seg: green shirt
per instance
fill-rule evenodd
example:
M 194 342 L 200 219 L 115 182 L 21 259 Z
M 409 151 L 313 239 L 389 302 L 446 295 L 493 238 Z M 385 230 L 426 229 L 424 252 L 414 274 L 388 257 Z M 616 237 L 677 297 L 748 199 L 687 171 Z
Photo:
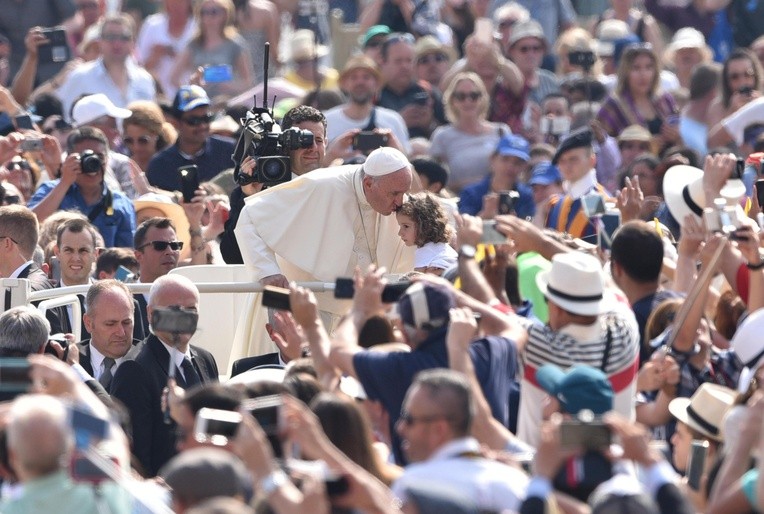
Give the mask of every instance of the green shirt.
M 536 281 L 536 277 L 540 272 L 547 271 L 551 268 L 551 263 L 539 254 L 534 252 L 527 252 L 518 256 L 516 260 L 517 264 L 520 295 L 525 300 L 530 300 L 533 305 L 533 313 L 545 324 L 548 320 L 548 307 L 544 296 L 539 289 Z

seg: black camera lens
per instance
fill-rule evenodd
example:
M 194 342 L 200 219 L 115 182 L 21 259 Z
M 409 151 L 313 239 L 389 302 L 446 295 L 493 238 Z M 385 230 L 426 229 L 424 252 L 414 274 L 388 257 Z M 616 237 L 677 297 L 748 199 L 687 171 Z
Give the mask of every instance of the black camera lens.
M 80 154 L 80 165 L 83 174 L 97 174 L 103 171 L 104 167 L 104 164 L 100 157 L 91 150 L 86 150 Z
M 263 178 L 267 181 L 278 181 L 289 171 L 285 169 L 282 161 L 278 159 L 267 159 L 264 163 L 261 169 L 261 173 Z

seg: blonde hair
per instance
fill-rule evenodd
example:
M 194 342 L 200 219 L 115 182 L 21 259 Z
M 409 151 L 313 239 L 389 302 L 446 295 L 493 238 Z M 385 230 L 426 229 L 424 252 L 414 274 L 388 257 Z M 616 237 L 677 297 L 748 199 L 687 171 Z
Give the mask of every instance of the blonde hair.
M 198 0 L 194 7 L 194 16 L 199 22 L 201 19 L 201 13 L 202 5 L 206 2 L 210 2 L 215 3 L 218 7 L 223 8 L 226 12 L 225 21 L 221 28 L 220 34 L 225 39 L 232 40 L 239 34 L 234 25 L 235 21 L 235 8 L 232 0 Z M 204 35 L 202 31 L 202 24 L 198 22 L 196 31 L 192 40 L 193 44 L 204 45 Z
M 557 75 L 565 75 L 575 70 L 565 68 L 565 64 L 567 63 L 568 68 L 572 67 L 568 60 L 568 54 L 573 51 L 593 51 L 594 39 L 592 35 L 585 29 L 578 27 L 573 27 L 559 34 L 558 38 L 555 44 L 555 52 L 558 56 Z M 598 76 L 601 74 L 602 62 L 597 58 L 591 72 L 592 76 Z
M 449 122 L 454 123 L 458 120 L 452 105 L 452 97 L 459 83 L 465 81 L 471 81 L 481 94 L 479 101 L 479 118 L 486 119 L 489 108 L 489 102 L 488 93 L 485 84 L 478 74 L 471 72 L 460 72 L 453 78 L 444 93 L 444 101 L 445 115 Z

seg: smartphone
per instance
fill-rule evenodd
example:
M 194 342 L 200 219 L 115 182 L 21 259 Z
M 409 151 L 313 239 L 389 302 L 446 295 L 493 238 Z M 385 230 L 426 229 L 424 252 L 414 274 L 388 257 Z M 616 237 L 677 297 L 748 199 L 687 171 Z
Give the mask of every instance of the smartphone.
M 485 244 L 507 244 L 507 237 L 499 232 L 495 227 L 496 223 L 495 220 L 483 220 L 483 233 L 482 237 L 481 242 Z
M 499 194 L 498 212 L 502 215 L 511 214 L 515 212 L 515 207 L 519 198 L 519 193 L 516 191 L 511 191 L 501 191 Z
M 273 309 L 291 311 L 291 306 L 289 296 L 289 289 L 273 286 L 265 286 L 262 295 L 262 305 Z
M 558 136 L 566 134 L 570 131 L 570 120 L 566 117 L 557 116 L 553 117 L 543 116 L 540 121 L 540 129 L 541 133 L 554 135 Z
M 19 147 L 22 152 L 26 152 L 43 151 L 43 141 L 40 139 L 31 138 L 27 138 L 21 142 Z
M 84 449 L 88 447 L 93 441 L 97 441 L 105 439 L 108 433 L 109 425 L 108 421 L 97 417 L 83 410 L 73 407 L 69 407 L 68 411 L 69 423 L 72 428 L 75 435 L 75 443 L 77 448 Z
M 199 316 L 197 312 L 176 307 L 162 308 L 157 307 L 152 310 L 151 319 L 151 327 L 154 331 L 183 334 L 193 334 L 196 332 Z
M 383 303 L 396 303 L 412 283 L 405 280 L 387 284 L 383 289 L 381 297 Z M 336 278 L 334 293 L 334 297 L 338 299 L 352 299 L 354 295 L 354 282 L 352 278 L 341 278 Z
M 754 88 L 750 86 L 746 86 L 739 89 L 739 93 L 742 95 L 746 96 L 750 96 L 753 92 Z
M 283 412 L 283 401 L 280 395 L 270 395 L 247 400 L 242 403 L 242 408 L 251 413 L 260 426 L 266 434 L 271 434 L 278 435 L 282 432 L 284 424 Z
M 14 116 L 14 123 L 17 130 L 27 129 L 28 130 L 34 130 L 34 126 L 31 117 L 27 114 L 22 115 Z
M 206 83 L 221 83 L 233 81 L 233 73 L 232 66 L 228 64 L 223 64 L 221 65 L 212 65 L 204 67 L 203 78 Z
M 353 149 L 362 151 L 363 152 L 371 151 L 384 146 L 387 146 L 389 138 L 387 134 L 380 134 L 373 131 L 362 131 L 353 137 Z
M 237 430 L 243 418 L 239 412 L 207 408 L 201 408 L 198 412 L 195 420 L 194 429 L 194 437 L 198 443 L 209 443 L 219 446 L 225 446 L 231 438 L 235 437 Z
M 50 270 L 49 272 L 51 281 L 60 282 L 61 278 L 61 267 L 60 262 L 56 256 L 51 256 L 50 261 Z
M 32 385 L 32 381 L 30 373 L 30 364 L 27 359 L 18 357 L 4 357 L 0 359 L 0 391 L 21 394 L 27 392 Z
M 5 136 L 16 130 L 14 126 L 13 121 L 8 114 L 4 112 L 0 112 L 0 135 Z
M 603 197 L 596 193 L 591 193 L 581 197 L 582 207 L 587 218 L 591 218 L 595 216 L 602 216 L 606 211 Z
M 302 476 L 310 475 L 325 483 L 327 496 L 339 496 L 348 492 L 349 488 L 349 482 L 345 476 L 337 474 L 330 470 L 324 461 L 308 461 L 297 459 L 290 459 L 287 465 L 289 473 L 295 472 Z
M 177 168 L 180 175 L 183 200 L 186 203 L 190 203 L 194 198 L 196 194 L 196 190 L 199 188 L 198 165 L 188 165 Z
M 486 43 L 492 43 L 494 39 L 494 30 L 493 21 L 488 18 L 483 17 L 475 20 L 474 25 L 474 30 L 475 38 L 480 41 Z
M 609 250 L 613 238 L 615 233 L 620 226 L 622 219 L 620 210 L 616 209 L 608 209 L 602 216 L 602 223 L 604 227 L 604 231 L 607 237 L 600 237 L 600 248 L 603 250 Z
M 560 427 L 560 439 L 561 447 L 566 449 L 581 448 L 591 450 L 600 450 L 608 447 L 612 442 L 612 434 L 608 426 L 599 420 L 585 422 L 575 419 L 571 419 L 563 421 Z
M 66 33 L 63 27 L 57 27 L 42 29 L 42 33 L 48 40 L 48 42 L 38 47 L 38 58 L 40 62 L 65 62 L 71 60 L 71 52 L 67 42 Z
M 98 485 L 106 481 L 111 480 L 111 477 L 103 470 L 89 459 L 88 456 L 80 452 L 74 452 L 69 462 L 69 474 L 73 481 L 80 483 L 84 483 Z M 118 470 L 118 460 L 114 457 L 108 457 L 109 464 L 114 470 Z
M 133 282 L 135 278 L 134 274 L 130 270 L 121 264 L 117 269 L 115 273 L 115 279 L 122 282 Z
M 701 487 L 701 481 L 704 473 L 706 460 L 709 449 L 709 443 L 705 440 L 692 440 L 691 445 L 690 452 L 688 456 L 688 460 L 686 474 L 688 480 L 688 484 L 694 491 L 700 491 Z

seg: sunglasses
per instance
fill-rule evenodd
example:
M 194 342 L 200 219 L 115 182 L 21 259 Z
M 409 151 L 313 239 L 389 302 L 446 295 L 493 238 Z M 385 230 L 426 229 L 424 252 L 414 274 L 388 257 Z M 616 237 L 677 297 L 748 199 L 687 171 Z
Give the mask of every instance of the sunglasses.
M 125 145 L 132 146 L 133 144 L 137 144 L 141 146 L 146 146 L 150 144 L 154 139 L 148 136 L 144 135 L 137 138 L 127 137 L 123 137 L 123 141 Z
M 418 64 L 429 64 L 433 62 L 436 63 L 441 63 L 447 61 L 447 56 L 439 53 L 432 54 L 423 56 L 418 59 Z
M 404 411 L 399 415 L 399 421 L 406 425 L 406 426 L 410 427 L 419 423 L 428 423 L 436 421 L 442 419 L 449 419 L 443 415 L 422 416 L 418 417 L 414 416 L 408 412 Z
M 224 10 L 219 8 L 210 8 L 206 9 L 201 9 L 200 11 L 200 15 L 203 16 L 216 16 L 221 14 L 225 11 Z
M 166 251 L 168 247 L 173 251 L 179 251 L 183 249 L 184 243 L 181 241 L 174 241 L 170 242 L 164 241 L 152 241 L 145 244 L 138 248 L 139 251 L 148 246 L 151 246 L 155 251 L 160 252 Z
M 202 116 L 189 116 L 181 119 L 183 122 L 191 126 L 197 126 L 211 123 L 214 117 L 212 113 Z
M 124 42 L 128 42 L 132 40 L 132 36 L 128 34 L 103 34 L 101 37 L 102 40 L 109 42 L 115 42 L 119 41 Z
M 454 100 L 459 101 L 464 101 L 469 98 L 470 100 L 475 101 L 479 100 L 482 96 L 480 92 L 473 92 L 465 93 L 467 92 L 454 92 L 452 96 Z

